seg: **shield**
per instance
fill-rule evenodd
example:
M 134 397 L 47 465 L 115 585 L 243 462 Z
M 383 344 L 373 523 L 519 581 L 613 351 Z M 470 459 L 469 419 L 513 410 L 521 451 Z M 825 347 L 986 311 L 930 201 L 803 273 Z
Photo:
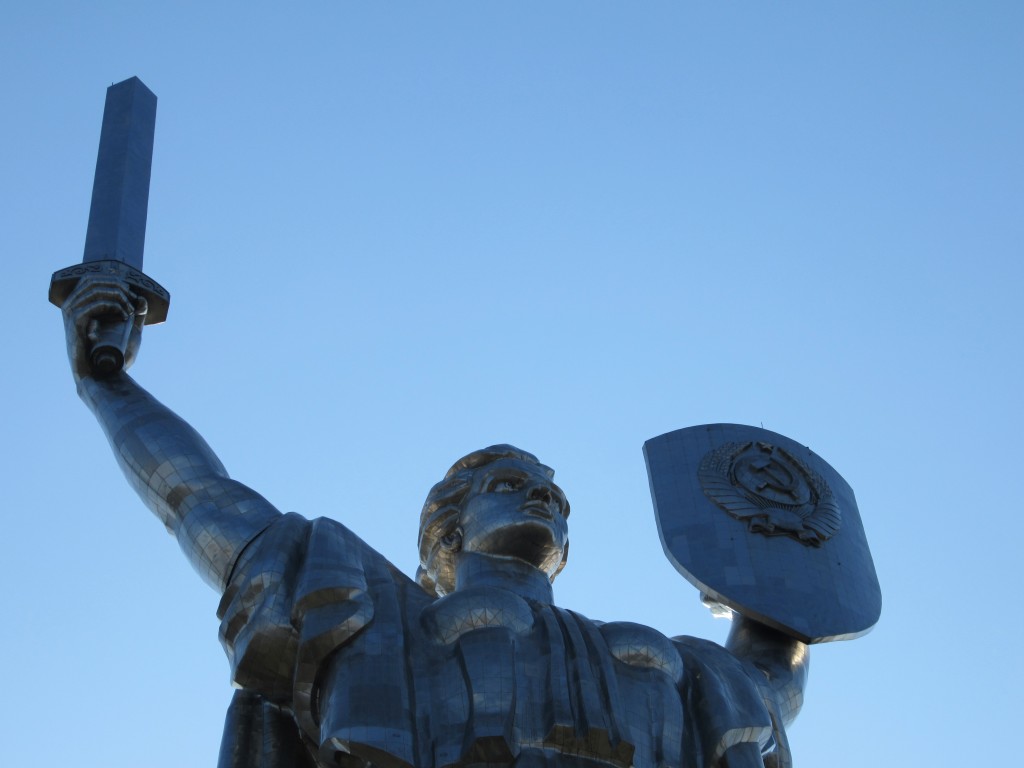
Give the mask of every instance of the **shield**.
M 681 429 L 649 440 L 643 446 L 661 540 L 667 557 L 686 579 L 713 600 L 808 643 L 850 639 L 867 633 L 879 619 L 882 595 L 852 489 L 834 469 L 811 450 L 782 435 L 766 430 L 742 425 L 714 424 Z

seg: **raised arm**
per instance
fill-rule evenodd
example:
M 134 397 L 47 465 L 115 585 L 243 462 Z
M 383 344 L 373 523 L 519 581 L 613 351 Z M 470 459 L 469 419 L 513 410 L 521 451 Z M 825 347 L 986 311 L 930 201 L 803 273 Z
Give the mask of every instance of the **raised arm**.
M 163 405 L 124 372 L 99 380 L 91 371 L 88 354 L 99 316 L 118 315 L 135 324 L 126 358 L 126 368 L 133 361 L 141 335 L 141 317 L 145 312 L 144 302 L 113 277 L 84 278 L 63 305 L 68 352 L 79 395 L 100 422 L 123 472 L 144 503 L 155 513 L 174 536 L 196 570 L 213 588 L 223 591 L 233 565 L 243 547 L 280 515 L 277 509 L 249 487 L 231 479 L 205 440 L 187 423 Z
M 788 726 L 798 714 L 803 704 L 803 695 L 809 670 L 809 649 L 807 645 L 761 623 L 733 612 L 732 625 L 725 647 L 736 656 L 752 664 L 766 676 L 769 688 L 774 693 L 784 725 Z

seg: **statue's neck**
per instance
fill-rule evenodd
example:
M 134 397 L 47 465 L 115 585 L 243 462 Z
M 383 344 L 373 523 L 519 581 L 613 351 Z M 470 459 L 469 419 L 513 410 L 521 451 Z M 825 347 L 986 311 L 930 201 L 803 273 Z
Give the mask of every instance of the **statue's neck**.
M 461 552 L 457 559 L 455 573 L 455 585 L 456 591 L 469 588 L 487 587 L 503 589 L 514 593 L 523 598 L 547 604 L 553 603 L 552 586 L 547 574 L 535 567 L 517 559 L 500 557 L 472 552 Z

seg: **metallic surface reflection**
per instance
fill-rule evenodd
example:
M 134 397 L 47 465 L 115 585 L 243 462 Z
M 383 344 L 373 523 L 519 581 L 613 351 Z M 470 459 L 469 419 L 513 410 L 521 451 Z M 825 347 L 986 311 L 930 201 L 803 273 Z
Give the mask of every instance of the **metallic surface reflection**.
M 130 484 L 178 541 L 186 557 L 209 584 L 222 593 L 220 634 L 238 691 L 227 715 L 220 767 L 405 766 L 427 767 L 484 765 L 551 766 L 790 766 L 785 728 L 799 712 L 809 665 L 806 644 L 738 615 L 726 648 L 690 637 L 669 638 L 648 627 L 626 622 L 600 623 L 552 604 L 552 582 L 566 563 L 569 505 L 549 470 L 531 454 L 508 445 L 493 446 L 460 459 L 429 493 L 422 511 L 419 544 L 421 564 L 416 580 L 408 578 L 339 522 L 280 513 L 258 493 L 231 478 L 202 437 L 125 373 L 97 379 L 89 368 L 90 329 L 96 316 L 131 317 L 139 297 L 114 276 L 84 277 L 63 304 L 69 357 L 79 394 L 98 419 Z M 137 351 L 142 325 L 134 324 L 126 362 L 130 365 Z

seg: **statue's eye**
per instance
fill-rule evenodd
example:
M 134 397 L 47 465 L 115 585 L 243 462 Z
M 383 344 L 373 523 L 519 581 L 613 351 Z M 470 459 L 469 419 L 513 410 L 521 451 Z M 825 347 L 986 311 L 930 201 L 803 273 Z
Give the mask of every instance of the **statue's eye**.
M 492 492 L 505 493 L 513 493 L 519 490 L 522 486 L 522 480 L 515 478 L 505 478 L 496 480 L 491 486 Z

